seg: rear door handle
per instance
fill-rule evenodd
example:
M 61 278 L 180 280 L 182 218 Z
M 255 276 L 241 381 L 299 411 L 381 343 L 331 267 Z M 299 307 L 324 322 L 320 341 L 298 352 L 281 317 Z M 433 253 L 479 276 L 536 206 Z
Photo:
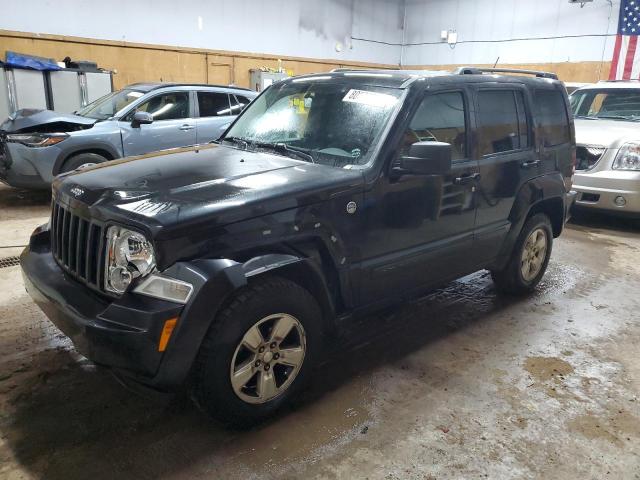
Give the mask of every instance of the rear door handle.
M 540 160 L 534 160 L 532 161 L 527 161 L 521 164 L 521 167 L 526 169 L 534 167 L 539 165 L 540 164 Z
M 186 131 L 191 130 L 195 128 L 195 126 L 187 124 L 183 124 L 179 129 L 183 131 Z
M 476 181 L 480 180 L 481 177 L 479 173 L 472 173 L 474 174 L 464 175 L 460 177 L 456 177 L 453 181 L 454 184 L 459 185 L 464 185 L 472 183 Z

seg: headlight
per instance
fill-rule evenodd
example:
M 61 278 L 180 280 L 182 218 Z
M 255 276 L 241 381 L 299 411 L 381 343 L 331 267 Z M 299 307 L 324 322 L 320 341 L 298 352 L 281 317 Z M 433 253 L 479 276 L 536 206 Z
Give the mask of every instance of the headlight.
M 155 255 L 151 243 L 140 233 L 122 227 L 112 226 L 107 231 L 107 243 L 105 273 L 105 289 L 118 294 L 124 293 L 134 278 L 146 276 L 155 269 Z
M 612 169 L 625 170 L 640 170 L 640 142 L 630 142 L 623 145 L 619 150 L 613 163 Z
M 11 142 L 20 143 L 29 147 L 44 147 L 56 144 L 64 140 L 70 136 L 68 134 L 62 133 L 43 134 L 37 133 L 31 134 L 10 134 L 6 136 L 7 141 Z

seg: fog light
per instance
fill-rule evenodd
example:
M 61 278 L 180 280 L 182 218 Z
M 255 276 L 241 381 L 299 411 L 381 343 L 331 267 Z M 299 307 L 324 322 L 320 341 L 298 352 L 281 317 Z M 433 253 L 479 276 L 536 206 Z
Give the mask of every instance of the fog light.
M 617 196 L 616 198 L 615 196 L 614 202 L 617 206 L 621 207 L 626 205 L 626 199 L 622 196 Z
M 111 267 L 109 270 L 109 280 L 110 284 L 114 291 L 118 293 L 123 293 L 128 287 L 132 280 L 132 275 L 130 271 L 126 268 L 121 266 Z

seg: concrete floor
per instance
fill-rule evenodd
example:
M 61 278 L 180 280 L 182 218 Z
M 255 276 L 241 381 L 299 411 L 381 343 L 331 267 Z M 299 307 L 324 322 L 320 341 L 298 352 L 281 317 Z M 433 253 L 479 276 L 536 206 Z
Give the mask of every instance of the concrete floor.
M 527 299 L 507 299 L 497 296 L 485 271 L 453 283 L 429 296 L 350 326 L 350 334 L 332 346 L 327 363 L 319 367 L 313 387 L 295 407 L 249 433 L 228 431 L 207 420 L 186 400 L 163 404 L 131 394 L 75 352 L 69 341 L 47 321 L 24 292 L 19 267 L 0 268 L 0 477 L 61 479 L 110 478 L 313 478 L 434 479 L 507 478 L 584 479 L 640 479 L 640 227 L 624 222 L 589 216 L 573 222 L 555 245 L 550 267 L 538 292 Z M 49 196 L 30 194 L 0 187 L 0 246 L 24 244 L 34 226 L 47 220 Z M 20 249 L 0 248 L 0 258 L 17 254 Z

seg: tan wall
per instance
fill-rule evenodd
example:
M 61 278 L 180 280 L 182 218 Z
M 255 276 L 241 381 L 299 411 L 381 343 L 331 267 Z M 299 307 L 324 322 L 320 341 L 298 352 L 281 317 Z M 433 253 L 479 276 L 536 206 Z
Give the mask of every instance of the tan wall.
M 131 83 L 147 81 L 169 81 L 202 83 L 235 84 L 240 86 L 249 87 L 249 70 L 253 68 L 268 67 L 277 68 L 279 58 L 284 68 L 296 75 L 315 72 L 325 72 L 338 67 L 372 68 L 394 68 L 393 66 L 358 62 L 340 63 L 334 60 L 310 59 L 291 57 L 280 57 L 266 54 L 207 50 L 100 40 L 54 35 L 44 35 L 0 30 L 0 56 L 4 56 L 6 50 L 52 58 L 59 61 L 68 56 L 76 60 L 87 60 L 96 61 L 100 67 L 118 71 L 113 80 L 115 87 L 120 88 Z
M 338 67 L 371 68 L 399 68 L 394 65 L 357 62 L 340 63 L 334 60 L 328 60 L 291 57 L 281 57 L 265 54 L 196 49 L 101 40 L 0 30 L 0 57 L 7 50 L 53 58 L 60 60 L 66 56 L 79 60 L 95 60 L 100 67 L 118 71 L 113 80 L 115 87 L 120 88 L 131 83 L 147 81 L 166 81 L 223 84 L 234 84 L 249 88 L 249 69 L 265 67 L 277 68 L 279 58 L 284 68 L 296 75 L 317 72 L 325 72 Z M 521 68 L 554 71 L 563 81 L 592 82 L 607 78 L 611 62 L 585 62 L 573 63 L 558 63 L 509 65 L 510 68 Z M 460 65 L 423 65 L 419 66 L 405 66 L 404 69 L 430 69 L 447 70 L 456 68 Z
M 568 82 L 582 82 L 589 83 L 608 78 L 611 62 L 604 62 L 594 61 L 592 62 L 571 62 L 555 63 L 533 64 L 499 65 L 497 67 L 506 68 L 512 68 L 547 71 L 556 73 L 560 80 Z M 419 66 L 404 66 L 404 68 L 409 69 L 451 70 L 463 66 L 471 66 L 469 65 L 423 65 Z M 493 67 L 493 65 L 474 65 L 478 67 Z

